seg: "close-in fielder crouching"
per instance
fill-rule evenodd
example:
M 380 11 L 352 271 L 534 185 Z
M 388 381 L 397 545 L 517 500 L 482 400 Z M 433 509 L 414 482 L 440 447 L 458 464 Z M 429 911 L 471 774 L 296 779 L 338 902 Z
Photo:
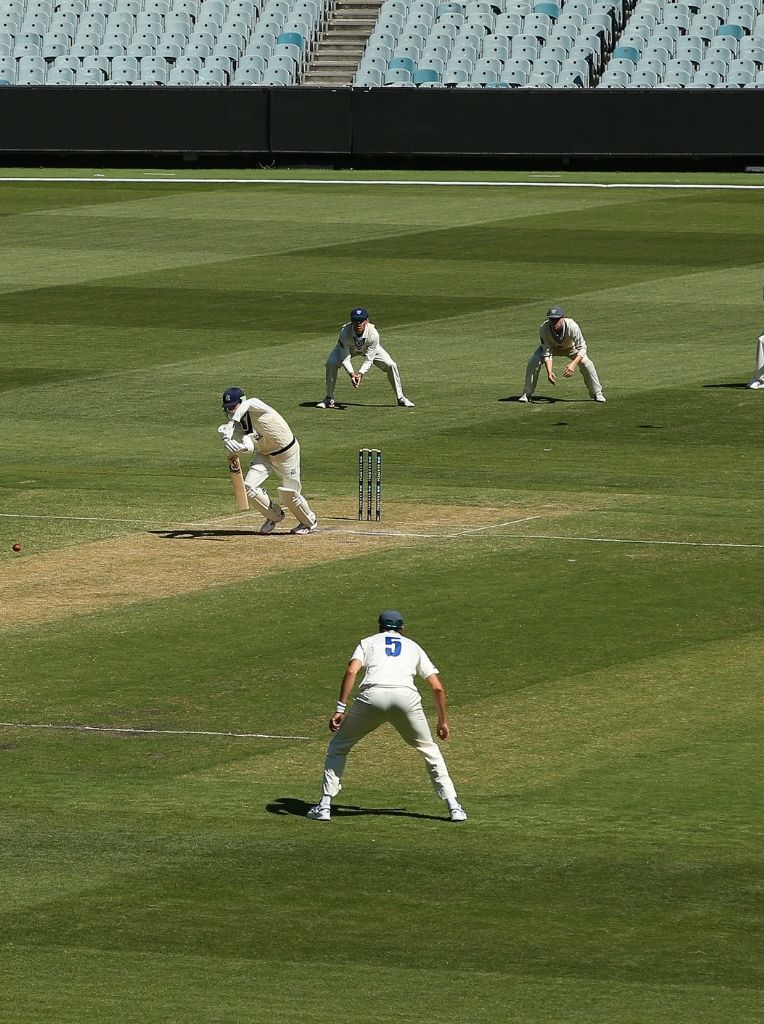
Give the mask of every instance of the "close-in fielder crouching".
M 334 734 L 328 746 L 324 769 L 321 800 L 307 812 L 312 820 L 327 821 L 331 820 L 331 800 L 339 793 L 348 753 L 365 736 L 386 722 L 392 724 L 406 743 L 422 755 L 436 793 L 448 805 L 450 821 L 463 821 L 468 817 L 460 805 L 444 759 L 432 735 L 414 679 L 415 673 L 424 679 L 432 690 L 438 710 L 437 736 L 446 741 L 450 732 L 446 716 L 446 698 L 438 671 L 422 648 L 402 635 L 403 620 L 399 612 L 387 611 L 379 615 L 379 632 L 360 641 L 349 663 L 342 682 L 337 707 L 329 722 L 329 728 Z M 347 703 L 359 672 L 363 667 L 366 671 L 359 687 L 359 695 L 346 713 Z
M 309 533 L 316 529 L 317 517 L 303 496 L 300 474 L 300 445 L 286 421 L 277 411 L 257 398 L 248 399 L 240 388 L 230 388 L 223 394 L 223 406 L 230 419 L 218 429 L 227 452 L 232 455 L 255 454 L 244 480 L 247 495 L 266 519 L 259 532 L 267 535 L 285 518 L 285 509 L 294 515 L 299 524 L 291 531 L 294 535 Z M 281 485 L 278 489 L 280 503 L 274 502 L 262 487 L 272 469 L 281 478 Z M 238 439 L 233 435 L 238 431 Z

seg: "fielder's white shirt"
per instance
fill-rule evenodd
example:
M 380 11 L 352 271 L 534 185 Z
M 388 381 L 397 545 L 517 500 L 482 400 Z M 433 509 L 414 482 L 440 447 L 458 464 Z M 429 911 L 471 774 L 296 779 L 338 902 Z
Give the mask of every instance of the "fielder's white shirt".
M 413 641 L 393 630 L 383 631 L 361 640 L 351 657 L 361 662 L 366 671 L 363 679 L 359 685 L 359 692 L 374 686 L 397 687 L 417 691 L 413 676 L 418 675 L 424 679 L 439 672 L 424 650 Z
M 357 355 L 364 355 L 365 359 L 358 372 L 365 375 L 372 366 L 380 345 L 380 337 L 375 325 L 367 321 L 364 331 L 359 335 L 355 332 L 354 325 L 350 322 L 345 324 L 341 327 L 338 339 L 338 344 L 343 352 L 342 364 L 349 374 L 353 372 L 351 357 Z
M 540 340 L 544 358 L 548 358 L 554 355 L 564 355 L 574 357 L 579 353 L 586 354 L 586 342 L 577 322 L 569 318 L 563 318 L 563 329 L 561 335 L 555 335 L 548 320 L 544 321 L 540 327 Z
M 294 434 L 286 421 L 276 410 L 257 398 L 243 399 L 230 418 L 233 423 L 240 428 L 243 435 L 253 434 L 256 450 L 262 454 L 271 454 L 289 445 L 294 439 Z

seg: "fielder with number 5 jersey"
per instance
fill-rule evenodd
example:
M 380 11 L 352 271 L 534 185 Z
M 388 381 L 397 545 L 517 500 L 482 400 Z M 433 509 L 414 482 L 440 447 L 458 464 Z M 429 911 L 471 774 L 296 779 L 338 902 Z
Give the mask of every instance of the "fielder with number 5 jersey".
M 435 792 L 447 803 L 450 821 L 465 821 L 467 816 L 459 802 L 443 756 L 433 738 L 414 679 L 415 674 L 423 678 L 433 692 L 438 712 L 437 736 L 442 740 L 448 739 L 450 732 L 446 716 L 446 696 L 438 671 L 424 650 L 413 641 L 403 636 L 403 618 L 398 611 L 383 611 L 378 618 L 379 632 L 360 641 L 352 656 L 342 682 L 336 709 L 329 722 L 329 728 L 334 734 L 327 748 L 321 800 L 306 813 L 314 821 L 331 821 L 331 801 L 339 792 L 348 754 L 359 740 L 386 722 L 392 724 L 406 743 L 423 755 Z M 348 710 L 347 704 L 360 669 L 365 669 L 357 697 Z

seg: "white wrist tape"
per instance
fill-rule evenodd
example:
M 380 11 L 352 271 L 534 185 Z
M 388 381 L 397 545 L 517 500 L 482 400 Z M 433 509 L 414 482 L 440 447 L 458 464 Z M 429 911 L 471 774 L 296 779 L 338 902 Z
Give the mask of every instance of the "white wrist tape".
M 335 711 L 335 714 L 343 714 L 346 709 L 347 704 L 343 702 L 338 700 Z

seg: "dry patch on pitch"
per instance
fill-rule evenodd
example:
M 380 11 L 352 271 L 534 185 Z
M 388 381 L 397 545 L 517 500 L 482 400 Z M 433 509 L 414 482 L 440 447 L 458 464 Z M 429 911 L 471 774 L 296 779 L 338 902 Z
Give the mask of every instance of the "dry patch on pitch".
M 56 620 L 106 610 L 110 608 L 197 592 L 227 583 L 338 560 L 355 558 L 367 552 L 415 545 L 460 534 L 469 515 L 469 528 L 488 527 L 533 514 L 526 507 L 479 509 L 452 507 L 393 505 L 386 506 L 384 523 L 359 522 L 346 516 L 347 508 L 318 507 L 320 530 L 308 536 L 291 536 L 285 528 L 264 537 L 257 533 L 262 519 L 254 513 L 190 526 L 135 534 L 83 544 L 17 560 L 0 569 L 0 625 L 9 626 Z

